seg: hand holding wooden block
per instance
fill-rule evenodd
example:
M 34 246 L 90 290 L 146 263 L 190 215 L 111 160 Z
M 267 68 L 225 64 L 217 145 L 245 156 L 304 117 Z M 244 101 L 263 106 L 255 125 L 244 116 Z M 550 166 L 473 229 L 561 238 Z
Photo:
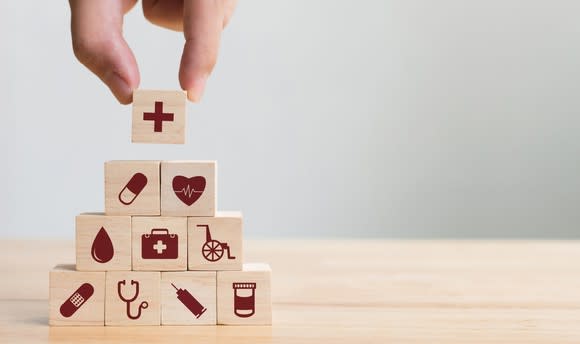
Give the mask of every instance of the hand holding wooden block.
M 57 325 L 104 326 L 105 288 L 105 272 L 85 272 L 75 271 L 74 265 L 59 265 L 50 271 L 49 282 L 49 325 Z
M 186 93 L 182 91 L 135 90 L 133 94 L 132 127 L 132 143 L 160 143 L 181 144 L 185 143 L 186 103 Z

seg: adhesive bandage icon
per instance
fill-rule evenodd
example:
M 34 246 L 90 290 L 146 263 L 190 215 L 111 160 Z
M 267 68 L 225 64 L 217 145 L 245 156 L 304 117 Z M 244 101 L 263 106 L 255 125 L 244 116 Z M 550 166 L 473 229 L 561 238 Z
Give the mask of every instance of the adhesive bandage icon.
M 144 174 L 137 172 L 139 173 L 135 173 L 120 192 L 118 196 L 119 201 L 124 205 L 128 205 L 132 204 L 137 197 L 143 190 L 147 184 L 147 178 Z
M 84 283 L 61 305 L 60 310 L 61 315 L 68 318 L 72 316 L 94 293 L 94 287 L 89 283 Z

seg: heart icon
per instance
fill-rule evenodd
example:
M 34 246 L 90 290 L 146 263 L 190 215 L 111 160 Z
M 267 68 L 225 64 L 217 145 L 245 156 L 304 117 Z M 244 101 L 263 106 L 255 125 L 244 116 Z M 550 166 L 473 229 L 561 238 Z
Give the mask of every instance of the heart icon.
M 190 206 L 198 200 L 203 193 L 206 185 L 206 179 L 202 176 L 197 176 L 189 178 L 182 176 L 174 176 L 172 183 L 173 189 L 177 197 L 184 203 L 189 206 Z

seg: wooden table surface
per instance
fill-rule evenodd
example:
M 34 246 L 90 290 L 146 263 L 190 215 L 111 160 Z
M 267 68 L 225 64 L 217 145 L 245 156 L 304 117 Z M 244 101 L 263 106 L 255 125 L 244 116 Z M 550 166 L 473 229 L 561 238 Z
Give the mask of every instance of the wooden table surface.
M 325 342 L 338 343 L 382 343 L 393 342 L 436 343 L 580 343 L 580 242 L 546 241 L 421 241 L 343 240 L 301 240 L 249 241 L 245 243 L 246 261 L 267 261 L 272 267 L 273 327 L 208 326 L 204 327 L 47 327 L 48 270 L 55 264 L 75 262 L 73 241 L 44 241 L 2 240 L 0 299 L 0 342 L 114 342 L 287 343 Z

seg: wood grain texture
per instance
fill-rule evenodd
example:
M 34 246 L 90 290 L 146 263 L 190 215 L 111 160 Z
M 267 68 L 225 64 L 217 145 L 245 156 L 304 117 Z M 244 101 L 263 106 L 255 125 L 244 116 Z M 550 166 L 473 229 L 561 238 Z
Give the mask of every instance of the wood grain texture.
M 148 217 L 134 216 L 132 219 L 132 264 L 133 270 L 142 271 L 183 271 L 187 270 L 187 217 Z M 165 237 L 172 234 L 177 244 L 177 258 L 173 259 L 165 259 L 151 258 L 147 259 L 142 257 L 143 245 L 142 247 L 143 235 L 148 235 L 152 238 L 147 242 L 156 245 L 160 241 L 165 248 L 159 251 L 154 250 L 155 253 L 160 252 L 162 254 L 166 253 L 169 248 L 169 238 L 164 238 L 157 240 L 152 240 L 153 229 L 166 229 L 169 235 L 161 234 Z M 154 248 L 149 245 L 148 250 Z
M 76 235 L 75 239 L 76 251 L 76 269 L 80 271 L 101 271 L 124 270 L 131 270 L 132 263 L 131 256 L 131 216 L 107 216 L 101 213 L 85 213 L 77 216 L 75 220 L 76 224 Z M 102 227 L 113 244 L 113 256 L 108 262 L 99 262 L 93 258 L 91 254 L 94 240 Z
M 161 215 L 166 216 L 215 216 L 217 200 L 217 162 L 213 161 L 184 161 L 174 160 L 174 161 L 161 161 Z M 185 185 L 176 190 L 173 184 L 174 178 L 179 176 L 187 178 L 192 178 L 200 176 L 205 178 L 205 188 L 200 196 L 191 204 L 186 204 L 178 197 L 178 193 L 183 197 L 187 198 L 193 195 L 194 190 Z
M 105 162 L 105 215 L 160 215 L 160 161 L 122 161 L 118 160 Z M 137 194 L 133 193 L 127 186 L 134 176 L 139 173 L 146 177 L 146 183 L 143 189 Z M 130 197 L 120 197 L 121 193 Z M 127 205 L 120 201 L 123 200 Z
M 0 284 L 0 342 L 71 342 L 78 343 L 101 342 L 137 342 L 141 343 L 197 341 L 215 343 L 362 343 L 580 343 L 580 241 L 412 241 L 366 240 L 245 240 L 245 261 L 267 261 L 272 267 L 273 326 L 234 326 L 84 327 L 48 327 L 48 271 L 59 262 L 75 262 L 73 240 L 3 240 L 0 261 L 0 273 L 5 277 Z
M 181 144 L 185 143 L 186 111 L 186 93 L 182 91 L 158 90 L 135 90 L 133 94 L 132 121 L 132 143 L 152 143 Z M 156 102 L 162 102 L 160 112 L 174 115 L 172 121 L 162 121 L 159 127 L 160 131 L 155 132 L 155 120 L 144 120 L 144 113 L 154 113 L 157 111 L 156 106 Z
M 272 272 L 270 266 L 264 263 L 244 263 L 241 271 L 217 271 L 217 294 L 218 316 L 218 324 L 229 325 L 270 325 L 272 321 L 271 286 L 271 278 Z
M 215 325 L 217 321 L 216 284 L 216 272 L 212 271 L 189 271 L 185 272 L 161 272 L 161 298 L 162 310 L 161 321 L 162 325 Z M 188 293 L 199 303 L 194 305 L 193 309 L 194 313 L 181 302 L 178 298 L 176 287 L 184 292 Z
M 241 270 L 243 261 L 243 220 L 242 213 L 238 211 L 217 211 L 215 217 L 188 217 L 188 270 Z M 208 226 L 211 236 L 212 242 L 206 242 L 206 225 Z M 217 249 L 217 251 L 212 251 L 212 249 Z
M 105 286 L 105 272 L 94 272 L 76 271 L 74 265 L 59 265 L 50 271 L 49 316 L 49 321 L 52 326 L 104 326 Z M 84 284 L 89 285 L 92 292 L 88 294 L 83 293 L 84 300 L 72 313 L 66 313 L 65 317 L 61 311 L 61 306 L 73 297 L 79 297 L 77 292 L 79 287 Z
M 160 272 L 128 271 L 108 271 L 106 275 L 105 306 L 105 324 L 108 326 L 129 326 L 160 325 L 161 314 L 160 293 Z M 135 299 L 130 305 L 128 310 L 126 300 L 130 300 L 135 297 Z M 119 295 L 118 283 L 123 280 L 124 282 L 120 289 L 121 295 Z M 146 302 L 146 307 L 142 307 L 144 302 Z M 133 281 L 139 284 L 132 284 Z M 140 313 L 139 308 L 143 308 Z M 130 318 L 130 316 L 134 317 L 137 319 Z

